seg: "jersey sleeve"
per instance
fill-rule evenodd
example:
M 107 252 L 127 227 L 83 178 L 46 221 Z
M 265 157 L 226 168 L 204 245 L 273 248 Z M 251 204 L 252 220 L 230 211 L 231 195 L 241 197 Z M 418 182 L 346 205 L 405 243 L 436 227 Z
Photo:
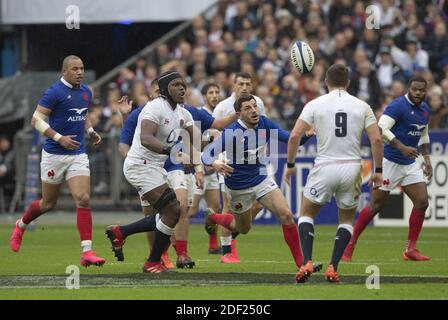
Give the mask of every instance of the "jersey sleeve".
M 46 90 L 41 98 L 38 103 L 40 106 L 53 110 L 57 103 L 58 99 L 56 90 L 52 87 L 51 87 Z
M 365 110 L 364 128 L 367 128 L 373 124 L 377 122 L 374 114 L 372 109 L 371 108 L 368 104 L 364 104 Z
M 160 126 L 163 125 L 164 117 L 162 113 L 162 108 L 158 106 L 160 105 L 155 104 L 151 104 L 149 103 L 143 108 L 142 113 L 142 120 L 149 120 L 155 123 Z
M 135 112 L 138 110 L 136 108 L 136 110 L 132 112 L 126 120 L 123 126 L 120 136 L 120 143 L 129 145 L 130 147 L 132 144 L 133 138 L 137 124 L 138 120 L 139 112 Z
M 266 117 L 263 117 L 265 120 L 267 127 L 268 130 L 274 129 L 277 130 L 278 135 L 278 139 L 283 142 L 288 142 L 290 136 L 290 132 L 287 131 L 282 128 L 277 124 L 270 119 Z
M 399 103 L 396 103 L 394 100 L 389 106 L 385 108 L 385 110 L 383 114 L 388 116 L 395 120 L 396 123 L 401 117 L 401 109 Z
M 312 106 L 313 105 L 309 103 L 307 104 L 306 104 L 299 117 L 299 119 L 303 120 L 304 121 L 308 124 L 310 125 L 314 125 L 314 114 Z
M 184 124 L 183 129 L 194 125 L 193 117 L 192 115 L 187 109 L 183 108 L 182 107 L 182 111 L 185 118 L 184 120 Z
M 198 112 L 199 119 L 198 120 L 201 124 L 201 131 L 203 134 L 203 132 L 208 130 L 212 127 L 213 121 L 214 123 L 215 118 L 212 116 L 206 111 L 202 109 L 199 109 Z
M 207 166 L 211 166 L 216 159 L 218 158 L 219 154 L 223 152 L 225 148 L 225 133 L 223 130 L 223 134 L 216 140 L 212 143 L 208 145 L 205 147 L 203 152 L 201 158 L 202 163 Z
M 225 109 L 226 109 L 224 104 L 221 103 L 217 105 L 213 112 L 213 116 L 215 119 L 219 119 L 224 117 L 228 114 L 225 113 Z

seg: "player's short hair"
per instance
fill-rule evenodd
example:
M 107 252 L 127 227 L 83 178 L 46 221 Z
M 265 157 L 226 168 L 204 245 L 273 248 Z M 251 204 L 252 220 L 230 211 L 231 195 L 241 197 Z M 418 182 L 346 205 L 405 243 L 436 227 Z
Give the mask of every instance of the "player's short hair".
M 220 88 L 218 84 L 213 82 L 210 82 L 206 84 L 202 87 L 201 92 L 202 95 L 206 95 L 208 91 L 211 87 L 216 87 L 218 90 L 219 92 Z
M 415 75 L 411 77 L 408 82 L 408 87 L 410 87 L 413 81 L 414 82 L 419 82 L 424 83 L 427 88 L 427 82 L 425 78 L 423 76 L 419 75 Z
M 345 65 L 341 64 L 334 64 L 327 70 L 326 75 L 327 86 L 338 87 L 344 87 L 348 84 L 349 80 L 349 71 L 347 67 Z
M 237 73 L 236 74 L 234 80 L 235 84 L 237 82 L 237 78 L 243 78 L 252 80 L 252 77 L 250 73 L 246 72 L 239 72 Z
M 62 64 L 62 70 L 65 70 L 66 69 L 68 64 L 70 60 L 81 60 L 81 61 L 83 60 L 79 57 L 75 55 L 70 55 L 66 57 L 65 57 Z
M 256 101 L 254 96 L 250 94 L 243 94 L 236 100 L 234 104 L 234 108 L 236 112 L 240 112 L 241 111 L 242 103 L 252 100 Z

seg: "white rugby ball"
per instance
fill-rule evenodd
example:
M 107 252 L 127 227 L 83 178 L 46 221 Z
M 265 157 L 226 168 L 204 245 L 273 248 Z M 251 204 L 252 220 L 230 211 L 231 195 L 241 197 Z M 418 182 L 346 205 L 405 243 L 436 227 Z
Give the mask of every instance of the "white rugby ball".
M 292 46 L 290 52 L 290 57 L 292 65 L 301 73 L 303 74 L 311 72 L 314 65 L 314 54 L 312 50 L 309 45 L 305 42 L 301 41 L 296 41 Z

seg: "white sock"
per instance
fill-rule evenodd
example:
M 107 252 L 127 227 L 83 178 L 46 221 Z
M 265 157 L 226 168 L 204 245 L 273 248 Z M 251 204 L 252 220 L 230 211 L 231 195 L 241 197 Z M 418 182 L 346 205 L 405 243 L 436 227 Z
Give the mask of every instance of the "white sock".
M 229 246 L 231 245 L 232 237 L 233 236 L 221 236 L 220 239 L 221 245 L 224 246 Z
M 81 240 L 81 245 L 83 253 L 84 252 L 91 251 L 92 249 L 92 241 L 90 240 L 83 240 L 82 242 Z
M 22 218 L 20 219 L 18 224 L 19 228 L 24 229 L 26 229 L 27 225 L 27 224 L 24 223 L 22 219 Z

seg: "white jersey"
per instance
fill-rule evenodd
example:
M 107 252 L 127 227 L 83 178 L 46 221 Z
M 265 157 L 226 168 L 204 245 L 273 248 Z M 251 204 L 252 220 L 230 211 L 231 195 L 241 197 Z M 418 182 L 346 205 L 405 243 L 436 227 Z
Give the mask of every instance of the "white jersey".
M 139 115 L 136 129 L 134 135 L 132 145 L 127 156 L 128 161 L 140 163 L 142 160 L 146 160 L 150 165 L 163 167 L 168 155 L 156 153 L 141 145 L 141 124 L 143 120 L 149 120 L 157 124 L 158 128 L 155 137 L 164 145 L 173 145 L 177 142 L 179 135 L 179 131 L 193 125 L 193 119 L 191 113 L 178 104 L 174 110 L 173 110 L 170 104 L 163 98 L 156 98 L 146 104 Z
M 213 117 L 217 119 L 223 118 L 233 114 L 235 113 L 234 104 L 236 100 L 235 95 L 233 92 L 232 95 L 224 100 L 218 103 L 213 112 Z M 265 115 L 264 107 L 264 103 L 263 102 L 259 97 L 254 95 L 260 114 L 261 115 Z
M 343 90 L 336 89 L 325 95 L 319 97 L 306 104 L 299 118 L 316 128 L 317 145 L 318 149 L 315 164 L 334 161 L 357 160 L 361 160 L 361 138 L 363 130 L 376 122 L 376 119 L 370 106 L 363 101 L 349 94 Z

